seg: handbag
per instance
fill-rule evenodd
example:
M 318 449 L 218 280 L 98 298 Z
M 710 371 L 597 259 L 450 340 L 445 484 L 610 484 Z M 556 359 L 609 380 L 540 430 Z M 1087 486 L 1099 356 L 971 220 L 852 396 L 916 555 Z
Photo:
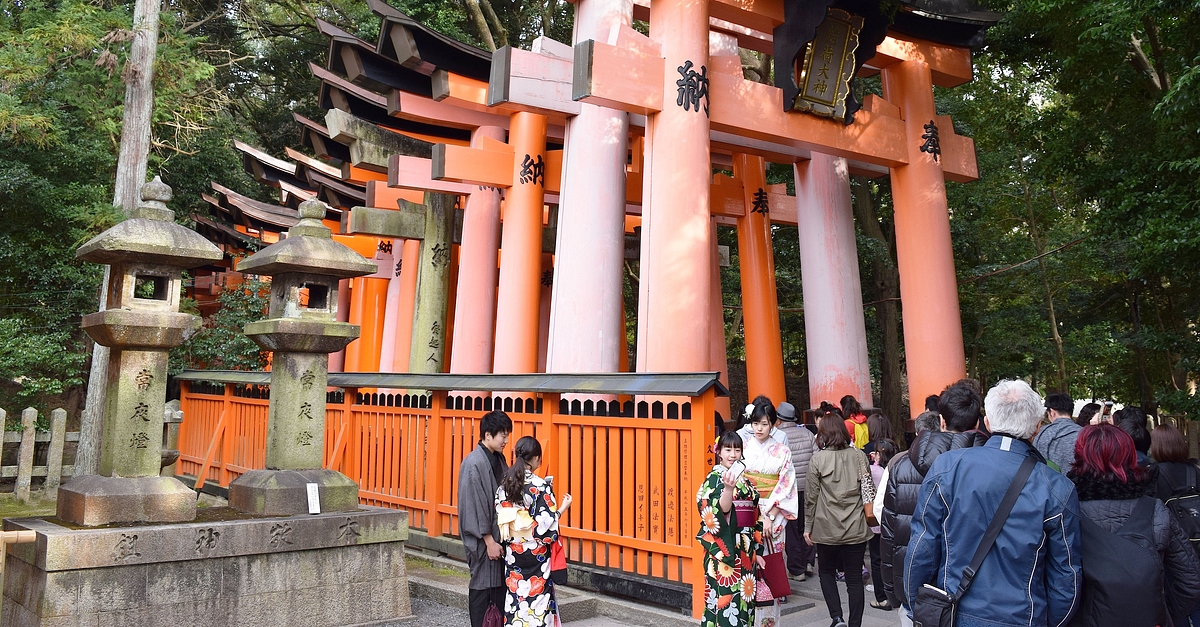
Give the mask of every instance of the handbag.
M 783 553 L 775 551 L 763 555 L 765 566 L 759 569 L 760 577 L 767 585 L 773 598 L 781 598 L 792 594 L 789 581 Z M 774 549 L 774 542 L 768 538 L 765 544 L 768 549 Z
M 561 536 L 551 544 L 550 559 L 551 580 L 557 585 L 567 585 L 567 564 L 563 542 Z
M 739 528 L 754 527 L 758 521 L 759 511 L 757 506 L 753 500 L 734 500 L 733 503 L 736 523 Z
M 495 604 L 490 604 L 487 609 L 484 616 L 482 627 L 504 627 L 505 622 L 503 614 Z
M 1037 461 L 1033 456 L 1027 456 L 1024 460 L 999 506 L 972 558 L 970 564 L 965 568 L 957 591 L 953 594 L 927 583 L 922 586 L 912 604 L 914 627 L 954 627 L 957 602 L 968 591 L 984 559 L 992 547 L 1006 521 Z

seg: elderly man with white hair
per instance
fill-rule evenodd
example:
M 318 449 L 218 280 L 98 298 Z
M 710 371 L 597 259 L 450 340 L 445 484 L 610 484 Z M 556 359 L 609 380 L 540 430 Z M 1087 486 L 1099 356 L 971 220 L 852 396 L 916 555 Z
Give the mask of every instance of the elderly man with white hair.
M 1046 465 L 1031 443 L 1044 413 L 1042 399 L 1024 381 L 1004 380 L 991 389 L 984 400 L 987 424 L 993 435 L 984 446 L 949 451 L 937 457 L 922 485 L 913 519 L 904 579 L 916 621 L 945 594 L 952 595 L 957 603 L 954 624 L 960 627 L 1057 626 L 1065 624 L 1076 609 L 1082 581 L 1078 500 L 1073 484 L 1065 476 Z

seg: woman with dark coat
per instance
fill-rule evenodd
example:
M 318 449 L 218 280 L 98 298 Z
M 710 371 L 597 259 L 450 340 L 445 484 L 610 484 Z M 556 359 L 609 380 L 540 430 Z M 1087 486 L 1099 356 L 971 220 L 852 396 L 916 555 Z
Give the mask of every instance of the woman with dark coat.
M 1074 464 L 1068 476 L 1076 485 L 1081 515 L 1109 532 L 1117 532 L 1132 514 L 1140 499 L 1147 494 L 1153 480 L 1147 469 L 1138 467 L 1138 459 L 1133 440 L 1125 431 L 1111 424 L 1097 424 L 1082 429 L 1076 442 Z M 1153 519 L 1155 544 L 1162 562 L 1165 576 L 1164 603 L 1171 625 L 1182 627 L 1188 625 L 1188 615 L 1200 599 L 1200 563 L 1185 534 L 1168 509 L 1160 502 L 1156 502 Z M 1099 624 L 1103 624 L 1103 617 L 1091 617 Z M 1076 616 L 1076 621 L 1088 617 Z
M 1176 427 L 1163 424 L 1154 428 L 1151 433 L 1150 455 L 1156 462 L 1156 476 L 1150 494 L 1165 503 L 1176 496 L 1185 496 L 1194 491 L 1200 493 L 1200 470 L 1194 462 L 1188 458 L 1188 445 L 1183 436 Z M 1200 627 L 1200 607 L 1195 607 L 1190 614 L 1191 623 Z M 1197 548 L 1193 542 L 1193 549 Z

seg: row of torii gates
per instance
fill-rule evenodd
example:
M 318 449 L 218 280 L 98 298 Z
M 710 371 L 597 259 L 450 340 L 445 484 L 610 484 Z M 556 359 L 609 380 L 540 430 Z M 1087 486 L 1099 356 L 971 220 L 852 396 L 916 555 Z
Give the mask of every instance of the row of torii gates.
M 331 370 L 452 373 L 611 372 L 628 369 L 622 284 L 627 234 L 641 232 L 636 372 L 727 371 L 716 236 L 717 224 L 737 226 L 749 394 L 786 399 L 773 256 L 771 224 L 798 225 L 811 402 L 853 394 L 869 407 L 872 399 L 849 175 L 891 176 L 910 399 L 923 397 L 966 375 L 945 183 L 977 179 L 974 144 L 934 110 L 933 86 L 953 87 L 972 79 L 970 44 L 991 22 L 941 15 L 905 3 L 895 17 L 882 16 L 877 2 L 768 0 L 577 0 L 573 47 L 540 37 L 531 51 L 501 48 L 481 67 L 481 53 L 423 28 L 380 0 L 369 1 L 385 23 L 377 46 L 321 23 L 331 42 L 328 67 L 313 66 L 329 111 L 313 140 L 343 143 L 342 179 L 365 182 L 364 202 L 342 216 L 343 241 L 383 264 L 375 276 L 351 280 L 338 312 L 362 328 L 362 337 L 331 362 Z M 738 47 L 774 54 L 776 87 L 744 79 Z M 796 196 L 765 183 L 766 162 L 794 164 Z M 884 94 L 855 98 L 847 79 L 878 73 Z M 633 28 L 634 18 L 650 22 L 648 37 Z

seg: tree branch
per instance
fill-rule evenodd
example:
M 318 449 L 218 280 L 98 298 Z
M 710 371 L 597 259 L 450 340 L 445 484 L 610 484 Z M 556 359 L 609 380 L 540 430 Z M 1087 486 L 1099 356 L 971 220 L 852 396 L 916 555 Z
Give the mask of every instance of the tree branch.
M 959 284 L 975 282 L 1016 268 L 1036 261 L 1044 257 L 1074 246 L 1087 238 L 1089 236 L 1084 236 L 1051 250 L 1028 259 L 985 274 L 960 280 Z
M 1165 68 L 1165 53 L 1162 47 L 1159 35 L 1159 29 L 1156 24 L 1149 15 L 1143 16 L 1143 21 L 1154 57 L 1154 68 L 1160 85 L 1162 90 L 1166 91 L 1171 89 L 1170 77 Z
M 483 14 L 478 0 L 463 0 L 467 10 L 468 15 L 471 21 L 483 42 L 489 51 L 496 51 L 496 45 Z
M 181 34 L 187 34 L 219 16 L 224 13 L 219 9 L 214 11 L 207 16 L 196 22 L 194 22 L 181 29 Z
M 1138 71 L 1147 75 L 1156 89 L 1161 93 L 1164 89 L 1158 75 L 1153 68 L 1149 60 L 1142 47 L 1141 42 L 1136 35 L 1131 33 L 1130 37 L 1131 53 L 1131 62 Z
M 501 47 L 509 45 L 508 38 L 508 32 L 501 23 L 489 0 L 478 0 L 484 14 L 492 30 L 498 41 L 498 46 Z M 549 27 L 544 26 L 544 30 Z

